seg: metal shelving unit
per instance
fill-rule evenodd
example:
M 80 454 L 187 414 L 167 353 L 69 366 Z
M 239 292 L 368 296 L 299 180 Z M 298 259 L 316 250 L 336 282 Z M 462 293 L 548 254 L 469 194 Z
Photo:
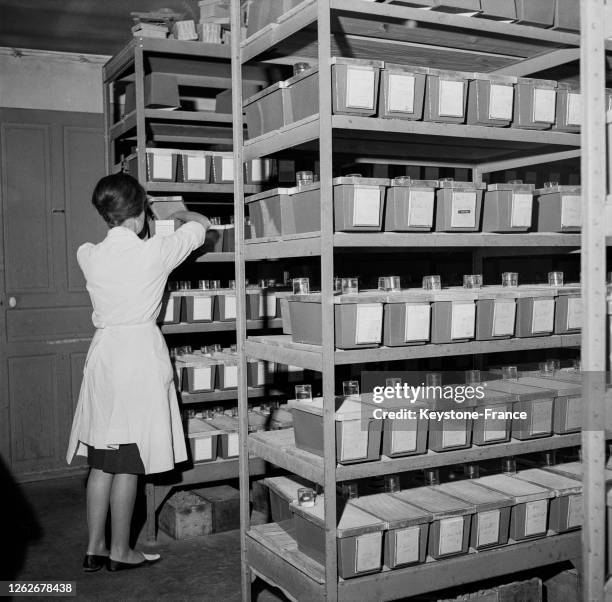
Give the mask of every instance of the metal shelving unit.
M 235 182 L 236 264 L 238 319 L 241 510 L 242 596 L 249 601 L 252 574 L 279 588 L 291 599 L 326 600 L 390 600 L 567 560 L 578 563 L 580 533 L 561 535 L 484 552 L 346 580 L 338 579 L 336 537 L 336 485 L 339 481 L 578 445 L 581 435 L 559 436 L 533 441 L 517 441 L 473 449 L 344 466 L 335 465 L 335 365 L 522 350 L 580 346 L 580 335 L 528 339 L 344 351 L 335 350 L 333 300 L 334 254 L 358 248 L 378 251 L 395 248 L 403 252 L 438 247 L 473 248 L 475 270 L 484 255 L 523 246 L 523 252 L 576 252 L 581 242 L 580 235 L 397 234 L 336 234 L 333 230 L 332 153 L 360 156 L 419 158 L 419 165 L 454 165 L 472 168 L 474 181 L 481 181 L 484 173 L 580 157 L 580 136 L 549 131 L 532 131 L 332 115 L 331 56 L 345 56 L 468 71 L 493 72 L 524 76 L 579 59 L 580 37 L 576 35 L 361 0 L 306 0 L 247 40 L 240 41 L 240 0 L 232 0 L 232 73 L 234 90 L 242 90 L 243 69 L 258 61 L 289 64 L 305 60 L 319 65 L 319 114 L 263 136 L 244 142 L 241 94 L 233 95 L 235 164 L 287 151 L 319 151 L 322 231 L 303 235 L 254 241 L 244 241 L 244 183 L 241 174 Z M 291 343 L 287 336 L 248 337 L 245 313 L 245 262 L 286 257 L 319 257 L 322 307 L 322 345 L 318 347 Z M 322 373 L 324 458 L 296 449 L 292 430 L 247 435 L 246 357 L 297 365 Z M 249 453 L 322 485 L 325 491 L 325 563 L 323 567 L 298 551 L 290 525 L 274 524 L 249 527 Z

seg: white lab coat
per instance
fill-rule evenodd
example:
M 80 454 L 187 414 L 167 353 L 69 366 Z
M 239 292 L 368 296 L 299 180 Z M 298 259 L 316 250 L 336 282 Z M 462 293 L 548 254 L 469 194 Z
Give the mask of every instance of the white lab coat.
M 94 311 L 91 319 L 96 329 L 86 360 L 82 384 L 73 423 L 67 455 L 68 464 L 77 455 L 87 455 L 87 445 L 102 449 L 113 449 L 122 444 L 137 443 L 146 474 L 164 472 L 172 469 L 174 464 L 187 460 L 185 441 L 167 346 L 156 322 L 168 276 L 172 270 L 205 241 L 206 229 L 196 222 L 189 222 L 167 237 L 156 236 L 146 241 L 141 240 L 133 231 L 123 227 L 112 228 L 105 239 L 97 245 L 86 243 L 77 250 L 77 260 L 85 276 Z

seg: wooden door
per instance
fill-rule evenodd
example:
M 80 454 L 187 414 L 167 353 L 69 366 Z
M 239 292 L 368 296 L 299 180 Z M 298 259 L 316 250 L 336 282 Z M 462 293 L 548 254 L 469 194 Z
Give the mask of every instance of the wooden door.
M 0 176 L 1 180 L 0 287 L 0 451 L 18 477 L 29 478 L 63 472 L 67 469 L 64 458 L 85 357 L 92 332 L 90 303 L 76 259 L 76 248 L 85 241 L 99 242 L 107 230 L 90 203 L 92 187 L 104 173 L 104 142 L 101 115 L 28 110 L 0 109 Z

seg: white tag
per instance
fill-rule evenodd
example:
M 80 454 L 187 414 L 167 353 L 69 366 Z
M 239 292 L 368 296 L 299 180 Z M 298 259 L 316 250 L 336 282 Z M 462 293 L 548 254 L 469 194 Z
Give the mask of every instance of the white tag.
M 346 87 L 346 107 L 353 108 L 374 109 L 375 87 L 375 73 L 373 69 L 365 69 L 352 67 L 348 66 L 346 74 L 347 78 Z
M 397 565 L 418 562 L 420 558 L 420 539 L 421 531 L 420 527 L 412 527 L 408 528 L 400 529 L 395 530 L 395 562 Z
M 476 192 L 466 192 L 452 191 L 451 210 L 451 228 L 472 228 L 476 227 L 476 212 L 477 196 Z
M 576 494 L 568 496 L 567 523 L 568 528 L 581 526 L 583 522 L 583 495 Z
M 567 302 L 567 322 L 566 326 L 568 330 L 573 329 L 578 329 L 582 328 L 583 317 L 582 312 L 582 299 L 579 297 L 568 297 Z
M 459 117 L 463 117 L 464 113 L 464 91 L 465 81 L 446 80 L 439 79 L 439 103 L 438 112 L 439 116 Z
M 495 336 L 509 336 L 514 335 L 515 327 L 516 303 L 512 300 L 494 300 L 493 322 L 492 335 Z
M 228 457 L 235 457 L 239 455 L 239 439 L 237 431 L 232 433 L 228 433 L 227 438 L 227 453 Z
M 499 543 L 500 510 L 490 510 L 492 511 L 479 512 L 478 515 L 477 546 L 484 546 Z
M 191 156 L 187 155 L 182 157 L 187 159 L 186 181 L 204 181 L 208 179 L 206 160 L 206 157 Z
M 458 553 L 463 549 L 463 541 L 464 517 L 454 517 L 440 520 L 439 531 L 439 555 L 444 555 Z
M 173 180 L 174 176 L 172 168 L 173 166 L 173 156 L 170 154 L 162 154 L 152 153 L 153 160 L 152 163 L 152 179 L 169 180 Z
M 355 343 L 360 344 L 381 343 L 382 327 L 383 305 L 380 303 L 373 304 L 358 304 L 356 308 L 356 326 Z
M 382 532 L 376 532 L 357 536 L 355 542 L 355 572 L 357 573 L 376 570 L 380 567 L 381 561 L 382 537 Z
M 224 388 L 233 388 L 237 387 L 238 373 L 238 367 L 235 365 L 224 365 Z
M 212 297 L 201 297 L 193 297 L 193 320 L 212 320 Z
M 258 183 L 262 182 L 264 178 L 263 161 L 262 159 L 255 159 L 251 161 L 251 179 L 254 183 Z
M 537 122 L 554 123 L 556 111 L 556 90 L 543 88 L 534 88 L 533 105 L 533 121 Z
M 512 118 L 513 103 L 514 97 L 514 87 L 511 85 L 498 84 L 490 83 L 489 106 L 489 119 L 511 120 Z
M 174 298 L 170 297 L 168 300 L 163 320 L 164 323 L 171 322 L 175 321 L 174 320 Z
M 583 110 L 582 95 L 579 93 L 574 93 L 568 92 L 567 97 L 567 110 L 566 121 L 567 125 L 579 126 L 582 124 Z
M 551 430 L 553 403 L 553 399 L 546 399 L 542 400 L 535 400 L 532 402 L 531 415 L 531 424 L 530 435 L 549 433 Z
M 400 421 L 397 426 L 394 422 L 391 427 L 391 453 L 396 454 L 396 453 L 411 452 L 416 450 L 417 446 L 417 421 Z
M 555 304 L 554 299 L 533 299 L 533 309 L 531 329 L 532 333 L 549 333 L 553 331 L 554 323 L 554 314 Z
M 259 315 L 263 318 L 265 317 L 272 318 L 276 316 L 277 305 L 276 300 L 276 295 L 269 293 L 265 295 L 260 295 L 259 302 Z
M 389 88 L 388 97 L 388 110 L 397 112 L 414 113 L 415 77 L 412 75 L 390 73 L 388 77 L 388 84 Z
M 466 419 L 447 419 L 443 421 L 442 428 L 442 448 L 450 448 L 464 446 L 467 444 L 467 431 L 466 429 L 467 423 Z
M 547 518 L 548 500 L 546 499 L 529 502 L 525 503 L 525 535 L 527 536 L 534 535 L 546 532 Z
M 195 391 L 204 390 L 208 390 L 212 389 L 212 370 L 210 366 L 204 367 L 194 367 L 192 370 L 193 377 L 192 380 L 192 389 Z
M 194 439 L 194 460 L 197 461 L 209 460 L 212 459 L 212 437 L 203 437 Z
M 433 190 L 429 191 L 410 190 L 409 195 L 408 225 L 415 227 L 431 227 L 433 224 L 434 202 L 435 194 Z
M 378 227 L 380 224 L 380 188 L 377 186 L 364 186 L 354 185 L 353 202 L 353 213 L 352 226 L 373 226 Z
M 170 235 L 174 233 L 175 229 L 175 225 L 174 220 L 155 220 L 155 236 L 165 237 Z
M 342 421 L 341 426 L 341 440 L 340 461 L 363 459 L 367 458 L 368 446 L 368 431 L 363 430 L 361 420 L 358 419 Z
M 267 375 L 266 368 L 266 363 L 262 361 L 257 361 L 257 376 L 256 385 L 259 386 L 265 385 L 267 380 L 266 375 Z
M 563 194 L 561 197 L 561 227 L 581 227 L 582 222 L 581 209 L 581 195 L 569 195 Z
M 567 399 L 566 404 L 565 427 L 568 430 L 578 429 L 582 427 L 582 410 L 583 406 L 581 397 L 573 397 Z
M 453 302 L 451 316 L 451 340 L 464 339 L 469 339 L 474 337 L 475 320 L 476 306 L 474 302 Z
M 511 221 L 511 227 L 530 227 L 532 222 L 532 216 L 533 196 L 528 193 L 513 193 L 512 196 Z
M 491 418 L 487 418 L 484 421 L 483 436 L 484 442 L 490 442 L 504 440 L 507 438 L 507 422 L 505 419 Z
M 227 320 L 236 319 L 236 295 L 224 295 L 224 306 L 225 312 L 224 319 Z
M 405 306 L 405 326 L 404 339 L 406 342 L 413 341 L 428 341 L 430 337 L 430 322 L 431 308 L 429 304 L 409 304 L 408 302 Z
M 221 181 L 234 181 L 234 161 L 233 157 L 227 157 L 223 156 L 221 159 Z

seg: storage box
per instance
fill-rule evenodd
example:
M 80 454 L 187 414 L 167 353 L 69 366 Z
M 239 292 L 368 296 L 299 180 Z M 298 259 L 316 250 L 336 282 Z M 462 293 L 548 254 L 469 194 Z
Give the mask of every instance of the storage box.
M 556 121 L 552 128 L 554 130 L 572 133 L 579 133 L 581 128 L 583 117 L 583 106 L 582 95 L 578 89 L 572 87 L 567 84 L 559 83 L 557 91 L 556 110 Z
M 466 107 L 468 84 L 474 74 L 468 73 L 430 69 L 427 75 L 424 115 L 424 121 L 456 123 L 466 123 Z
M 428 553 L 437 560 L 442 558 L 464 554 L 468 553 L 471 519 L 476 510 L 473 504 L 464 501 L 445 493 L 441 486 L 427 486 L 408 489 L 391 495 L 420 508 L 432 515 L 428 543 Z
M 534 184 L 512 183 L 503 184 L 489 184 L 487 190 L 484 195 L 482 228 L 483 232 L 495 232 L 506 233 L 527 231 L 532 227 Z
M 383 540 L 383 561 L 385 566 L 392 569 L 408 566 L 425 562 L 427 550 L 427 537 L 432 516 L 422 509 L 407 503 L 387 493 L 374 494 L 350 500 L 349 504 L 372 515 L 386 523 L 386 529 Z
M 249 387 L 261 387 L 272 382 L 274 377 L 274 364 L 259 360 L 247 360 L 247 383 Z
M 215 291 L 216 297 L 215 299 L 213 317 L 214 315 L 214 321 L 223 321 L 223 322 L 236 320 L 236 293 L 234 289 L 222 289 Z
M 580 186 L 564 186 L 556 185 L 536 190 L 537 200 L 537 230 L 541 232 L 580 232 L 582 223 L 582 199 Z
M 558 291 L 559 295 L 556 299 L 555 316 L 555 325 L 554 330 L 555 334 L 567 334 L 580 332 L 583 320 L 582 306 L 582 302 L 579 285 L 575 287 L 563 286 Z
M 583 520 L 582 485 L 580 481 L 537 468 L 518 471 L 515 476 L 520 479 L 546 488 L 552 491 L 555 496 L 550 500 L 548 529 L 556 533 L 561 533 L 580 528 Z
M 427 68 L 419 67 L 411 67 L 388 63 L 380 72 L 380 93 L 378 107 L 378 117 L 385 118 L 394 118 L 414 120 L 421 120 L 423 116 Z
M 433 0 L 433 10 L 437 10 L 445 12 L 456 13 L 472 13 L 480 11 L 480 0 Z
M 338 514 L 340 515 L 337 527 L 337 555 L 338 575 L 343 579 L 379 572 L 381 568 L 383 531 L 386 525 L 383 521 L 351 504 L 347 504 Z M 291 505 L 295 523 L 298 549 L 320 564 L 325 565 L 325 543 L 324 500 L 323 496 L 318 496 L 313 507 L 305 507 L 295 504 Z
M 516 296 L 514 292 L 505 287 L 497 286 L 484 286 L 478 293 L 476 316 L 476 340 L 493 340 L 513 337 L 515 333 L 516 321 Z
M 275 22 L 281 16 L 299 4 L 303 0 L 258 0 L 249 3 L 247 25 L 247 37 L 250 37 L 271 23 Z
M 180 102 L 177 76 L 172 74 L 155 72 L 149 74 L 144 77 L 144 107 L 154 109 L 176 109 L 180 107 Z M 125 93 L 125 105 L 124 114 L 127 115 L 136 110 L 136 88 L 134 83 L 130 83 L 126 86 Z
M 580 3 L 573 0 L 556 0 L 555 7 L 555 16 L 553 29 L 565 31 L 576 32 L 580 31 Z
M 354 59 L 339 57 L 332 57 L 331 61 L 332 69 L 332 110 L 334 114 L 372 116 L 376 114 L 378 105 L 378 93 L 380 70 L 384 65 L 381 61 L 374 61 Z
M 336 454 L 337 462 L 341 464 L 350 464 L 380 460 L 381 431 L 380 423 L 367 414 L 372 408 L 362 408 L 362 403 L 352 399 L 338 397 L 335 402 L 336 408 L 335 420 L 336 428 Z M 295 447 L 322 457 L 323 453 L 323 398 L 316 398 L 311 401 L 294 400 L 290 402 L 294 419 Z
M 469 83 L 467 117 L 467 124 L 474 125 L 505 127 L 510 126 L 513 117 L 514 97 L 514 88 L 517 78 L 509 76 L 499 76 L 475 73 Z
M 238 368 L 237 363 L 233 362 L 230 360 L 225 360 L 224 362 L 219 364 L 217 368 L 217 387 L 221 390 L 236 389 L 238 384 Z
M 204 323 L 213 321 L 216 296 L 216 292 L 195 290 L 189 292 L 189 294 L 182 295 L 181 321 L 188 323 Z
M 472 443 L 480 446 L 501 443 L 509 441 L 512 429 L 512 420 L 504 417 L 500 412 L 512 412 L 513 408 L 515 397 L 508 392 L 497 391 L 485 385 L 484 390 L 484 398 L 474 400 L 474 405 L 479 413 L 479 418 L 473 422 L 472 435 Z
M 311 116 L 319 113 L 319 70 L 314 66 L 284 81 L 288 91 L 289 105 L 288 107 L 286 123 L 298 122 Z M 294 177 L 291 181 L 295 181 Z
M 430 298 L 419 291 L 415 291 L 415 293 L 401 292 L 389 295 L 388 299 L 384 306 L 383 329 L 383 345 L 393 347 L 427 343 L 430 339 L 431 333 L 431 309 Z
M 557 289 L 553 287 L 532 287 L 528 286 L 520 286 L 516 288 L 517 300 L 516 336 L 522 338 L 527 337 L 544 336 L 548 336 L 552 334 L 554 330 L 555 300 Z
M 477 511 L 472 515 L 470 542 L 471 547 L 477 550 L 481 550 L 507 544 L 508 539 L 511 509 L 513 502 L 512 498 L 493 490 L 478 485 L 478 480 L 460 480 L 453 482 L 445 483 L 439 487 L 445 492 L 474 506 Z
M 213 391 L 215 389 L 217 368 L 217 362 L 206 357 L 196 357 L 192 355 L 186 357 L 180 361 L 177 359 L 176 364 L 177 368 L 182 370 L 182 375 L 181 382 L 182 390 L 191 393 L 197 393 Z
M 247 320 L 259 320 L 261 317 L 260 313 L 261 303 L 262 305 L 263 287 L 248 287 L 246 291 L 246 316 Z
M 549 499 L 555 495 L 549 490 L 527 482 L 513 476 L 501 475 L 492 475 L 477 479 L 478 484 L 499 492 L 511 498 L 514 504 L 511 511 L 510 526 L 510 538 L 517 541 L 545 536 L 547 532 Z
M 206 240 L 204 248 L 207 252 L 223 252 L 230 241 L 228 240 L 228 233 L 232 233 L 229 235 L 233 238 L 234 224 L 213 224 L 207 232 Z
M 556 0 L 515 0 L 516 4 L 517 20 L 518 24 L 547 28 L 553 26 L 555 15 L 555 4 Z
M 182 150 L 179 155 L 178 168 L 178 176 L 177 180 L 181 182 L 189 182 L 208 183 L 211 178 L 211 154 L 205 151 L 187 150 Z
M 428 442 L 428 449 L 439 453 L 443 452 L 470 448 L 472 441 L 472 430 L 473 420 L 469 418 L 450 417 L 440 420 L 430 417 L 428 427 L 429 431 Z M 445 412 L 452 411 L 473 411 L 473 400 L 467 400 L 462 404 L 457 403 L 454 399 L 433 399 L 430 397 L 422 401 L 432 410 Z
M 223 414 L 216 414 L 211 422 L 216 427 L 221 431 L 218 437 L 218 456 L 224 459 L 238 458 L 239 454 L 239 420 L 235 417 L 227 416 Z
M 234 183 L 234 162 L 233 153 L 229 152 L 227 153 L 216 153 L 212 158 L 212 174 L 214 183 Z
M 182 298 L 171 293 L 163 298 L 160 312 L 157 319 L 157 322 L 163 324 L 175 324 L 180 322 Z
M 516 19 L 516 9 L 515 2 L 511 0 L 481 0 L 481 12 L 478 16 L 484 18 L 488 18 L 496 20 L 512 21 Z
M 275 160 L 269 159 L 255 159 L 245 163 L 245 183 L 255 185 L 270 185 L 277 176 L 277 164 Z
M 207 421 L 199 418 L 193 418 L 188 421 L 187 429 L 188 433 L 187 435 L 191 454 L 191 458 L 194 463 L 207 462 L 213 461 L 217 459 L 217 437 L 219 434 L 219 430 Z
M 224 252 L 235 252 L 235 224 L 228 224 L 224 226 L 222 250 Z
M 540 80 L 519 78 L 515 87 L 515 97 L 513 127 L 544 130 L 549 129 L 556 121 L 556 94 L 557 82 L 550 80 Z
M 251 139 L 279 129 L 293 121 L 291 106 L 287 84 L 282 80 L 273 85 L 251 96 L 245 100 L 243 105 L 248 138 Z
M 292 503 L 297 503 L 298 499 L 298 489 L 306 487 L 314 488 L 314 484 L 295 475 L 290 476 L 268 477 L 263 480 L 264 484 L 268 487 L 269 491 L 271 515 L 272 521 L 278 523 L 286 520 L 290 520 L 293 516 L 290 507 Z
M 390 185 L 388 179 L 380 178 L 340 177 L 333 180 L 334 216 L 334 228 L 336 232 L 362 232 L 381 231 L 383 226 L 383 215 L 386 186 Z
M 212 506 L 200 496 L 190 491 L 175 491 L 160 509 L 158 521 L 160 529 L 173 538 L 179 540 L 202 536 L 212 533 Z
M 473 339 L 475 335 L 476 311 L 476 306 L 475 302 L 478 296 L 477 290 L 470 291 L 458 288 L 439 291 L 429 291 L 432 295 L 432 317 L 431 342 L 436 344 L 466 341 Z
M 440 187 L 437 191 L 436 196 L 437 201 L 436 208 L 436 221 L 435 230 L 446 232 L 475 232 L 480 230 L 482 196 L 487 184 L 468 182 L 457 182 L 450 179 L 444 179 L 439 182 Z
M 281 224 L 282 234 L 286 235 L 311 232 L 320 232 L 321 228 L 320 182 L 313 183 L 292 188 L 288 190 L 289 198 L 287 205 L 287 211 L 281 214 Z
M 177 151 L 172 149 L 158 148 L 146 148 L 147 181 L 154 182 L 172 182 L 176 181 L 177 160 Z M 137 173 L 137 170 L 130 169 L 131 174 Z
M 432 231 L 434 220 L 435 192 L 439 182 L 435 180 L 413 180 L 401 177 L 391 180 L 386 190 L 385 215 L 384 230 L 399 232 L 423 232 Z

